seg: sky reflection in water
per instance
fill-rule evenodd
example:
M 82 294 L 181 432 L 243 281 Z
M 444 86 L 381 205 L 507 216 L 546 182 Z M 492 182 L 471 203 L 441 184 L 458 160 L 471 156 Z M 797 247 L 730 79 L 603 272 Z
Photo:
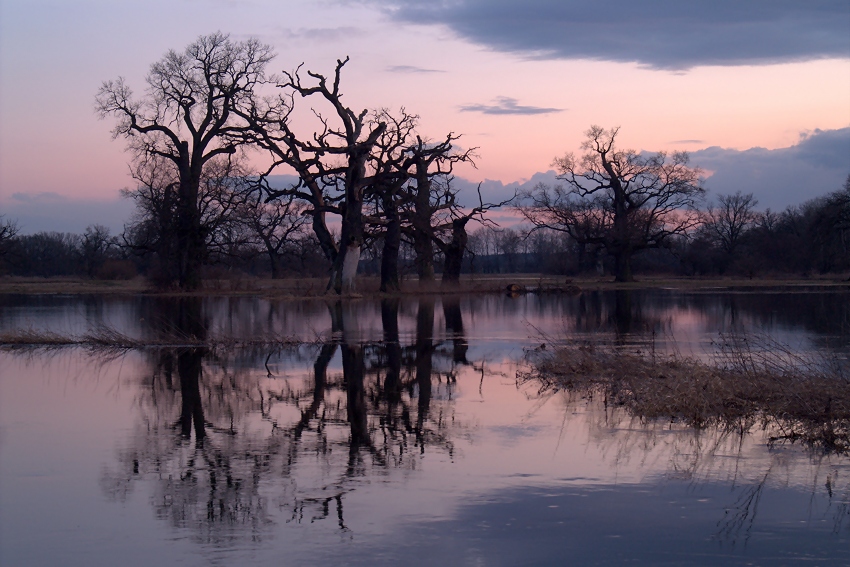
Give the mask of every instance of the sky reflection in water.
M 82 350 L 0 354 L 0 557 L 2 565 L 181 564 L 456 564 L 460 565 L 617 564 L 629 558 L 655 564 L 788 563 L 846 564 L 850 559 L 850 463 L 846 457 L 816 455 L 796 446 L 767 447 L 760 431 L 745 436 L 708 429 L 698 432 L 669 423 L 642 423 L 620 410 L 565 392 L 541 395 L 528 383 L 518 389 L 514 377 L 521 350 L 565 333 L 586 337 L 599 332 L 608 340 L 706 352 L 716 335 L 742 325 L 812 350 L 830 346 L 846 353 L 847 294 L 761 294 L 691 295 L 657 292 L 629 295 L 587 294 L 581 298 L 412 299 L 399 302 L 279 303 L 240 298 L 186 301 L 138 298 L 99 302 L 37 297 L 33 306 L 6 299 L 0 306 L 0 328 L 51 328 L 78 333 L 105 323 L 138 337 L 160 334 L 258 336 L 271 332 L 324 341 L 274 351 L 167 349 L 93 355 Z

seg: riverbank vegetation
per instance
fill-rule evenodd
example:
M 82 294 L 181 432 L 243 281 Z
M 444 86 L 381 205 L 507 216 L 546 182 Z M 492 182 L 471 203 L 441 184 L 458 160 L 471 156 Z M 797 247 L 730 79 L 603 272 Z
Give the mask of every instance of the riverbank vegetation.
M 742 434 L 759 429 L 766 432 L 770 443 L 798 442 L 829 452 L 850 453 L 850 367 L 847 360 L 831 354 L 801 354 L 769 337 L 726 335 L 719 338 L 714 353 L 706 359 L 656 353 L 652 347 L 630 348 L 597 342 L 572 343 L 553 348 L 545 344 L 526 353 L 526 368 L 517 374 L 518 382 L 542 395 L 565 391 L 572 395 L 588 399 L 603 398 L 605 406 L 623 407 L 641 420 L 677 422 L 698 429 L 712 427 Z

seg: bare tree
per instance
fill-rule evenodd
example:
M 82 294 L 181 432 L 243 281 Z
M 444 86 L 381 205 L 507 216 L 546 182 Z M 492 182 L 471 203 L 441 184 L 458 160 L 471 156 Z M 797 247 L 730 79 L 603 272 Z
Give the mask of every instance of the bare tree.
M 820 271 L 824 272 L 834 270 L 847 269 L 850 265 L 850 176 L 848 176 L 842 189 L 826 196 L 815 209 L 811 225 L 809 229 L 811 241 L 811 251 L 814 255 L 815 263 Z
M 13 241 L 19 232 L 19 228 L 16 221 L 9 219 L 4 219 L 4 215 L 0 215 L 0 258 L 4 257 L 8 252 Z
M 89 277 L 94 277 L 109 258 L 112 253 L 118 249 L 118 241 L 116 237 L 111 236 L 109 228 L 98 224 L 94 224 L 87 227 L 81 239 L 80 246 L 81 258 L 84 270 Z
M 234 154 L 243 142 L 239 134 L 247 129 L 242 115 L 257 104 L 257 87 L 266 80 L 265 67 L 273 57 L 272 48 L 254 39 L 236 42 L 220 32 L 198 38 L 182 52 L 170 51 L 149 69 L 145 96 L 138 101 L 123 78 L 104 82 L 96 97 L 96 109 L 101 117 L 113 116 L 118 120 L 112 135 L 126 139 L 136 162 L 156 157 L 172 162 L 176 175 L 174 190 L 174 253 L 167 261 L 176 263 L 173 271 L 180 289 L 193 290 L 201 285 L 200 269 L 205 255 L 199 203 L 200 187 L 205 168 L 215 157 Z
M 179 175 L 172 161 L 161 157 L 150 156 L 138 161 L 131 171 L 138 187 L 123 190 L 122 195 L 133 200 L 137 209 L 123 232 L 124 245 L 139 256 L 154 255 L 156 262 L 152 276 L 159 285 L 168 286 L 179 278 L 178 269 L 183 252 L 180 248 L 181 241 L 177 234 L 179 230 Z M 253 189 L 245 170 L 234 156 L 224 155 L 208 161 L 199 181 L 196 205 L 198 217 L 195 232 L 200 241 L 199 247 L 200 261 L 205 261 L 212 255 L 220 257 L 231 255 L 233 249 L 245 243 L 239 211 L 250 198 Z
M 272 192 L 270 198 L 293 195 L 310 203 L 309 213 L 313 218 L 313 229 L 333 267 L 328 288 L 337 293 L 353 291 L 355 277 L 365 236 L 363 206 L 367 188 L 373 181 L 366 168 L 369 157 L 387 127 L 385 121 L 370 119 L 368 109 L 356 112 L 343 104 L 340 89 L 341 71 L 347 59 L 338 60 L 331 82 L 325 75 L 311 71 L 306 72 L 314 84 L 303 83 L 299 68 L 292 72 L 285 72 L 283 81 L 278 85 L 284 91 L 278 98 L 242 114 L 252 125 L 252 133 L 242 138 L 270 151 L 274 160 L 267 173 L 282 165 L 291 166 L 299 177 L 299 182 L 293 187 Z M 312 109 L 321 126 L 318 131 L 309 136 L 299 136 L 294 132 L 290 118 L 296 93 L 302 98 L 317 97 L 331 108 L 328 118 L 320 110 Z M 336 242 L 326 224 L 325 215 L 329 212 L 339 214 L 341 218 L 340 242 Z M 332 125 L 330 115 L 336 120 Z
M 444 264 L 441 285 L 450 287 L 458 284 L 462 268 L 464 255 L 467 249 L 468 239 L 467 224 L 474 219 L 484 226 L 499 226 L 492 221 L 486 218 L 485 213 L 490 210 L 504 206 L 511 202 L 516 197 L 497 203 L 484 203 L 481 195 L 480 184 L 477 189 L 479 205 L 468 210 L 455 206 L 456 193 L 451 188 L 450 179 L 448 179 L 445 188 L 447 199 L 452 202 L 450 222 L 445 225 L 447 235 L 440 237 L 440 226 L 432 234 L 435 243 L 444 255 Z
M 282 259 L 287 252 L 293 253 L 292 247 L 302 245 L 301 238 L 308 219 L 303 213 L 306 205 L 298 201 L 292 195 L 266 203 L 259 195 L 254 195 L 241 206 L 239 213 L 239 217 L 253 237 L 268 256 L 273 278 L 277 279 L 282 276 L 283 270 Z
M 710 207 L 706 212 L 704 224 L 707 229 L 720 245 L 723 250 L 730 256 L 734 254 L 740 242 L 742 236 L 755 225 L 759 218 L 759 214 L 755 210 L 757 202 L 752 193 L 743 194 L 739 191 L 731 195 L 719 195 L 717 207 Z
M 441 226 L 446 227 L 452 222 L 451 213 L 457 208 L 456 192 L 449 187 L 454 166 L 459 163 L 470 163 L 474 166 L 475 148 L 459 152 L 454 146 L 460 136 L 450 133 L 440 143 L 432 143 L 418 136 L 414 144 L 409 148 L 411 175 L 414 183 L 408 186 L 409 197 L 407 232 L 411 239 L 416 256 L 415 264 L 420 282 L 430 282 L 434 281 L 433 250 L 435 242 L 435 228 Z
M 608 130 L 593 125 L 586 133 L 587 137 L 581 148 L 586 152 L 578 159 L 572 152 L 554 160 L 560 179 L 566 185 L 553 188 L 541 184 L 521 194 L 522 202 L 517 208 L 537 228 L 549 228 L 567 233 L 579 243 L 602 245 L 615 259 L 615 279 L 619 282 L 632 281 L 631 258 L 639 250 L 661 247 L 671 236 L 685 233 L 698 223 L 696 215 L 690 213 L 705 193 L 700 184 L 700 169 L 688 167 L 688 154 L 682 153 L 645 155 L 631 150 L 621 150 L 614 145 L 619 128 Z

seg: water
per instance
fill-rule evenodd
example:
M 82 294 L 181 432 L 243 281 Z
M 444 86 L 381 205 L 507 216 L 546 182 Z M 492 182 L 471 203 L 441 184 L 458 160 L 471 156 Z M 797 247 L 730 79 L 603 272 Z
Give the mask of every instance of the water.
M 3 297 L 0 301 L 0 332 L 29 329 L 81 335 L 107 325 L 135 338 L 203 336 L 240 338 L 289 337 L 297 341 L 264 347 L 164 348 L 111 352 L 82 349 L 0 352 L 0 565 L 227 565 L 242 564 L 417 565 L 706 564 L 850 564 L 850 459 L 789 444 L 772 445 L 757 427 L 746 434 L 645 421 L 577 393 L 540 391 L 534 383 L 516 384 L 524 351 L 569 340 L 595 340 L 709 358 L 721 333 L 740 331 L 769 335 L 804 352 L 850 353 L 850 293 L 784 292 L 677 292 L 587 293 L 577 297 L 408 298 L 397 302 L 278 302 L 255 298 L 166 299 L 156 298 Z

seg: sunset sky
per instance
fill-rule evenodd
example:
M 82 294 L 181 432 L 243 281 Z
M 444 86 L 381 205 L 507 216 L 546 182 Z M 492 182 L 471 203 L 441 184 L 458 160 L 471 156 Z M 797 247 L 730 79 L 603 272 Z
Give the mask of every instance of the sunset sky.
M 254 36 L 276 48 L 271 71 L 291 70 L 304 61 L 306 68 L 331 74 L 337 58 L 352 57 L 342 76 L 344 99 L 351 108 L 403 108 L 420 116 L 422 133 L 435 138 L 460 132 L 463 147 L 478 147 L 477 169 L 463 169 L 458 175 L 472 183 L 484 182 L 485 197 L 497 200 L 512 192 L 513 184 L 550 178 L 553 157 L 577 150 L 589 125 L 619 126 L 621 146 L 648 151 L 683 149 L 691 153 L 692 164 L 704 168 L 709 193 L 754 192 L 762 208 L 780 209 L 841 188 L 850 171 L 850 3 L 846 0 L 709 0 L 610 0 L 604 3 L 577 0 L 315 1 L 275 0 L 89 0 L 0 0 L 0 213 L 17 219 L 24 233 L 40 230 L 82 231 L 88 224 L 101 223 L 119 231 L 131 208 L 117 193 L 131 184 L 123 141 L 111 139 L 112 122 L 95 116 L 93 99 L 102 81 L 123 76 L 141 94 L 148 66 L 172 48 L 180 50 L 200 35 L 220 30 L 239 40 Z

